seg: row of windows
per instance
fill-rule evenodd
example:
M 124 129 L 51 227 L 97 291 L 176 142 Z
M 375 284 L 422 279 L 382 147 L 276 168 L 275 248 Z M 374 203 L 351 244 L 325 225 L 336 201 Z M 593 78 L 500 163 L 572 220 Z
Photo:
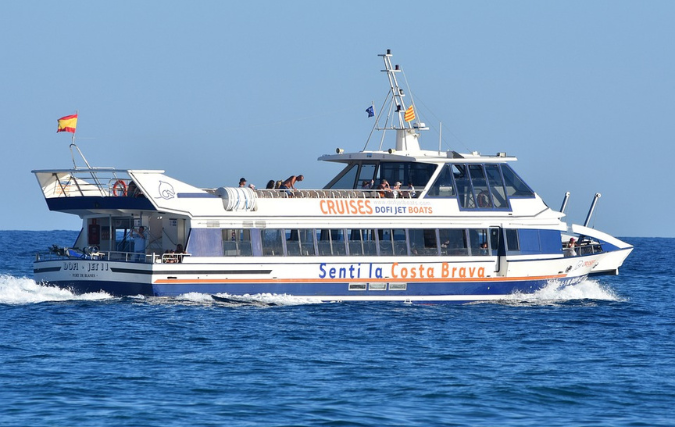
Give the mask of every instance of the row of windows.
M 496 227 L 487 229 L 282 229 L 192 229 L 187 251 L 195 256 L 384 256 L 483 256 L 498 255 L 502 238 L 502 229 Z M 502 250 L 509 254 L 560 253 L 562 249 L 559 231 L 547 230 L 524 230 L 504 229 L 505 241 Z
M 502 164 L 445 164 L 427 193 L 425 197 L 436 198 L 457 198 L 462 209 L 510 209 L 509 197 L 534 197 L 534 193 L 529 187 L 513 170 L 507 163 Z M 391 184 L 400 181 L 405 189 L 409 183 L 419 190 L 425 188 L 438 166 L 431 164 L 404 162 L 390 162 L 374 163 L 362 162 L 348 165 L 326 188 L 343 189 L 361 188 L 360 183 L 374 181 L 376 186 L 385 179 Z

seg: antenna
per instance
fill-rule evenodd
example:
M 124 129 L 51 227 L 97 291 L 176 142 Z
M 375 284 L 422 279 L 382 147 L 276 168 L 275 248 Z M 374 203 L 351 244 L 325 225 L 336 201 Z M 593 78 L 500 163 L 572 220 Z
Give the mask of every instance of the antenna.
M 441 155 L 442 147 L 442 122 L 443 121 L 439 122 L 439 143 L 438 150 L 439 156 Z

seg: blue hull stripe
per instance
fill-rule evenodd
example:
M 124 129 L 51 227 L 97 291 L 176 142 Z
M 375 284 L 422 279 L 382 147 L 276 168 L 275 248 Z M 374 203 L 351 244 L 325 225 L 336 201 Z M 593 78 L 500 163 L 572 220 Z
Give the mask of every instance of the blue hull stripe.
M 349 290 L 349 282 L 313 282 L 239 283 L 235 282 L 223 283 L 166 283 L 158 284 L 118 282 L 67 281 L 51 283 L 60 287 L 69 289 L 76 293 L 84 293 L 104 291 L 114 296 L 132 296 L 136 295 L 157 296 L 176 296 L 192 292 L 211 294 L 221 293 L 235 295 L 268 293 L 275 294 L 284 294 L 302 297 L 325 297 L 331 299 L 342 297 L 376 298 L 381 297 L 407 297 L 418 296 L 422 297 L 476 295 L 489 296 L 508 295 L 515 292 L 532 293 L 546 286 L 548 279 L 537 279 L 539 280 L 477 282 L 436 282 L 432 283 L 416 282 L 407 282 L 407 290 Z M 564 284 L 570 284 L 580 282 L 584 277 L 557 279 Z

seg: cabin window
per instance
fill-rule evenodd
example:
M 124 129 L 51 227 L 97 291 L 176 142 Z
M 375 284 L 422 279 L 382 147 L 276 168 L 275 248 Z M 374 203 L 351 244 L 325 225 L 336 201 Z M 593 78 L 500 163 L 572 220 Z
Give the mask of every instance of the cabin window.
M 375 234 L 373 230 L 363 229 L 354 229 L 347 231 L 349 235 L 349 249 L 350 255 L 359 256 L 365 255 L 366 256 L 373 256 L 377 254 L 376 245 Z
M 319 233 L 317 244 L 319 252 L 319 255 L 326 256 L 341 256 L 346 255 L 346 250 L 344 237 L 344 230 L 340 229 L 321 229 Z
M 400 255 L 407 255 L 408 251 L 407 250 L 406 234 L 405 229 L 378 229 L 378 240 L 379 254 L 383 256 Z
M 408 232 L 410 248 L 410 254 L 414 256 L 425 256 L 438 255 L 438 250 L 436 229 L 409 229 Z
M 537 254 L 541 253 L 541 249 L 538 230 L 522 229 L 518 231 L 519 237 L 521 253 L 526 254 Z
M 488 239 L 488 234 L 486 229 L 469 229 L 470 252 L 472 256 L 486 256 L 490 254 Z
M 261 229 L 262 250 L 263 256 L 283 256 L 284 254 L 282 234 L 283 234 L 283 230 L 275 229 Z
M 506 188 L 507 195 L 510 197 L 534 197 L 534 192 L 530 188 L 513 170 L 510 166 L 506 164 L 502 164 L 501 167 L 504 180 Z
M 540 243 L 541 247 L 541 252 L 547 254 L 554 254 L 562 252 L 562 244 L 561 246 L 562 238 L 560 230 L 539 230 Z
M 226 256 L 252 256 L 251 231 L 247 229 L 225 229 L 223 232 L 223 254 Z
M 313 256 L 316 254 L 315 249 L 315 234 L 313 229 L 293 229 L 286 231 L 287 239 L 286 243 L 287 253 L 288 256 Z
M 441 243 L 441 255 L 460 256 L 468 255 L 468 248 L 466 234 L 466 229 L 439 229 L 439 239 Z
M 188 243 L 187 252 L 194 256 L 213 257 L 218 257 L 223 255 L 223 230 L 216 228 L 196 228 L 191 231 Z
M 520 245 L 518 235 L 518 229 L 506 229 L 505 232 L 506 237 L 507 253 L 510 254 L 516 254 L 520 253 Z

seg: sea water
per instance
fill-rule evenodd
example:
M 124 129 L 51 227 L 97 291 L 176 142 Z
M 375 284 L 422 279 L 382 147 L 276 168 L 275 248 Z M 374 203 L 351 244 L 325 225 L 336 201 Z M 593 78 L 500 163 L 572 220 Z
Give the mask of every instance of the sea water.
M 43 252 L 53 244 L 68 246 L 75 240 L 76 231 L 0 231 L 0 327 L 0 426 L 258 426 L 570 426 L 675 426 L 675 311 L 673 298 L 675 239 L 629 238 L 635 249 L 618 276 L 597 277 L 563 289 L 554 284 L 533 295 L 515 295 L 497 302 L 456 305 L 412 305 L 400 303 L 317 303 L 281 295 L 252 295 L 243 301 L 223 302 L 199 293 L 172 298 L 116 298 L 103 293 L 75 295 L 66 290 L 41 285 L 32 281 L 32 262 L 36 252 Z

